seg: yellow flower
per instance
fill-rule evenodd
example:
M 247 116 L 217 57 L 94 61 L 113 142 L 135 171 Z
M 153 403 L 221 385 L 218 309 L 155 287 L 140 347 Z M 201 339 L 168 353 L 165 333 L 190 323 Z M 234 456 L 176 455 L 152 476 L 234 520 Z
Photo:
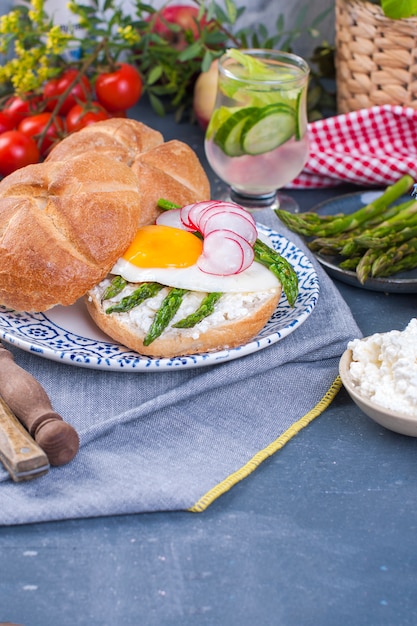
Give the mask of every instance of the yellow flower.
M 16 35 L 20 32 L 19 17 L 20 13 L 16 10 L 4 15 L 0 19 L 0 34 L 12 34 Z
M 138 43 L 140 40 L 140 36 L 139 32 L 133 29 L 131 25 L 129 25 L 123 28 L 119 27 L 118 29 L 118 33 L 122 39 L 126 41 L 128 44 L 132 45 Z
M 28 11 L 28 14 L 31 21 L 38 25 L 42 25 L 44 20 L 44 0 L 32 0 L 31 5 L 32 3 L 33 9 Z
M 45 46 L 47 51 L 57 55 L 61 54 L 65 49 L 67 45 L 67 40 L 71 38 L 68 34 L 62 32 L 61 28 L 58 26 L 53 26 L 48 32 L 46 37 Z
M 43 55 L 42 51 L 36 47 L 25 50 L 17 41 L 15 47 L 16 56 L 3 67 L 3 73 L 6 80 L 10 80 L 16 93 L 23 94 L 33 91 L 40 87 L 43 81 L 42 75 L 39 75 L 39 69 L 43 71 L 43 65 L 45 61 L 45 57 L 43 57 L 43 62 L 39 63 Z
M 31 3 L 35 11 L 40 12 L 42 12 L 44 9 L 44 0 L 32 0 Z
M 37 72 L 39 83 L 42 84 L 51 78 L 57 75 L 61 71 L 57 68 L 51 68 L 49 64 L 49 60 L 47 56 L 43 55 L 45 56 L 40 57 L 39 61 L 39 65 L 37 69 Z

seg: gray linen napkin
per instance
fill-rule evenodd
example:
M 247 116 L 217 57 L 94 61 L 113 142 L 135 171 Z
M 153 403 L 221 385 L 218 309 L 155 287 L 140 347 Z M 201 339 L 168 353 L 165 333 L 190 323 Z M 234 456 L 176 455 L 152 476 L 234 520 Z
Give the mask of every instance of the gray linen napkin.
M 348 341 L 361 335 L 348 307 L 325 272 L 315 262 L 320 284 L 320 296 L 313 313 L 297 330 L 277 343 L 243 358 L 203 368 L 143 373 L 91 370 L 54 362 L 13 348 L 16 362 L 37 377 L 50 396 L 54 409 L 76 428 L 80 435 L 81 448 L 74 460 L 67 465 L 51 469 L 46 475 L 25 483 L 13 483 L 4 469 L 0 467 L 0 526 L 52 520 L 171 510 L 202 510 L 214 499 L 257 467 L 262 460 L 274 452 L 301 427 L 307 424 L 321 409 L 315 408 L 332 386 L 338 373 L 338 361 Z M 287 231 L 270 210 L 256 214 L 257 221 L 277 230 L 311 255 L 297 236 Z

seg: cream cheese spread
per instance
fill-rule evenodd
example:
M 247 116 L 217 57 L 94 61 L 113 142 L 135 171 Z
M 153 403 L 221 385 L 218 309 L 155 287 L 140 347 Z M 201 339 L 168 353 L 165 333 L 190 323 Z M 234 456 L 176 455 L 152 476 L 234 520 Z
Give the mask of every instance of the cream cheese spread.
M 366 398 L 375 403 L 386 408 L 417 417 L 417 318 L 413 318 L 406 327 L 404 331 L 393 330 L 386 333 L 378 333 L 362 339 L 356 339 L 350 342 L 347 347 L 352 350 L 352 361 L 350 367 L 350 374 L 358 392 Z

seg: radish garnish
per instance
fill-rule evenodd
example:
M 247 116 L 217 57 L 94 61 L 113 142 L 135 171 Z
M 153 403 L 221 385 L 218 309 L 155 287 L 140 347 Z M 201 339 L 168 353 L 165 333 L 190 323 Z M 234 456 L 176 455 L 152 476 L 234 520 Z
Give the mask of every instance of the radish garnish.
M 242 237 L 230 231 L 220 230 L 210 232 L 205 238 L 204 241 L 203 253 L 197 261 L 198 268 L 206 273 L 223 276 L 236 274 L 247 268 L 253 261 L 254 254 L 253 249 L 247 241 Z
M 227 230 L 232 231 L 238 234 L 248 241 L 248 243 L 253 244 L 257 238 L 257 229 L 252 223 L 240 214 L 230 212 L 226 213 L 222 212 L 212 213 L 210 211 L 206 211 L 204 217 L 204 223 L 202 230 L 205 237 L 214 230 Z
M 173 209 L 163 212 L 157 219 L 155 223 L 200 233 L 203 237 L 203 252 L 196 263 L 203 272 L 219 275 L 229 275 L 238 273 L 245 270 L 252 264 L 254 257 L 253 245 L 255 244 L 258 235 L 255 221 L 252 215 L 242 207 L 234 203 L 211 200 L 199 202 L 187 205 L 180 209 Z
M 184 206 L 181 210 L 181 218 L 184 225 L 189 228 L 193 228 L 195 230 L 199 230 L 196 221 L 200 212 L 206 208 L 216 203 L 216 201 L 203 201 L 201 202 L 194 203 Z
M 206 210 L 210 210 L 215 207 L 218 203 L 215 201 L 209 201 L 203 202 L 195 203 L 193 207 L 188 211 L 187 218 L 189 223 L 195 226 L 196 230 L 202 233 L 200 226 L 200 217 Z
M 171 209 L 166 211 L 165 211 L 158 216 L 156 220 L 156 224 L 161 225 L 169 226 L 175 228 L 184 230 L 188 230 L 194 231 L 194 228 L 187 228 L 184 224 L 182 220 L 181 213 L 181 209 Z

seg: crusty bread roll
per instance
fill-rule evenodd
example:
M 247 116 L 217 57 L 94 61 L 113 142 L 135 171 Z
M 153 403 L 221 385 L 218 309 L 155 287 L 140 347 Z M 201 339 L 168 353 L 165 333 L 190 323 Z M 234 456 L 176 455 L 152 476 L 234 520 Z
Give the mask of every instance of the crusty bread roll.
M 92 161 L 90 152 L 67 160 L 32 165 L 19 169 L 0 182 L 0 303 L 16 310 L 37 312 L 46 310 L 58 304 L 70 305 L 104 278 L 115 262 L 124 252 L 135 235 L 141 211 L 138 179 L 128 166 L 97 152 Z
M 167 358 L 231 348 L 244 344 L 253 339 L 265 325 L 278 305 L 281 294 L 281 286 L 265 291 L 247 294 L 235 293 L 225 293 L 216 304 L 214 312 L 191 329 L 176 329 L 171 325 L 182 318 L 189 306 L 188 302 L 190 298 L 196 308 L 204 295 L 197 292 L 189 292 L 184 298 L 183 303 L 170 324 L 161 335 L 148 346 L 143 345 L 143 341 L 156 308 L 168 292 L 168 288 L 164 288 L 152 301 L 149 306 L 146 302 L 128 312 L 118 313 L 108 313 L 104 312 L 113 303 L 107 300 L 102 301 L 103 293 L 111 279 L 107 278 L 92 289 L 85 297 L 86 306 L 91 316 L 98 326 L 113 339 L 142 355 Z M 129 284 L 123 293 L 117 299 L 137 288 L 138 284 Z
M 208 179 L 194 151 L 185 143 L 175 140 L 164 142 L 162 134 L 140 122 L 130 119 L 115 118 L 96 123 L 70 135 L 57 144 L 47 157 L 47 162 L 67 159 L 79 154 L 84 154 L 88 152 L 105 154 L 128 165 L 139 178 L 141 193 L 141 215 L 138 226 L 154 222 L 160 211 L 156 206 L 159 199 L 164 198 L 181 206 L 194 202 L 210 199 L 210 187 Z
M 85 294 L 93 285 L 101 281 L 129 245 L 140 225 L 152 223 L 159 213 L 156 204 L 161 196 L 181 205 L 210 198 L 209 182 L 200 162 L 191 148 L 179 141 L 164 142 L 161 133 L 139 122 L 129 119 L 115 118 L 91 125 L 65 138 L 53 149 L 44 163 L 29 166 L 18 170 L 0 182 L 0 304 L 22 311 L 44 311 L 58 304 L 69 305 Z

